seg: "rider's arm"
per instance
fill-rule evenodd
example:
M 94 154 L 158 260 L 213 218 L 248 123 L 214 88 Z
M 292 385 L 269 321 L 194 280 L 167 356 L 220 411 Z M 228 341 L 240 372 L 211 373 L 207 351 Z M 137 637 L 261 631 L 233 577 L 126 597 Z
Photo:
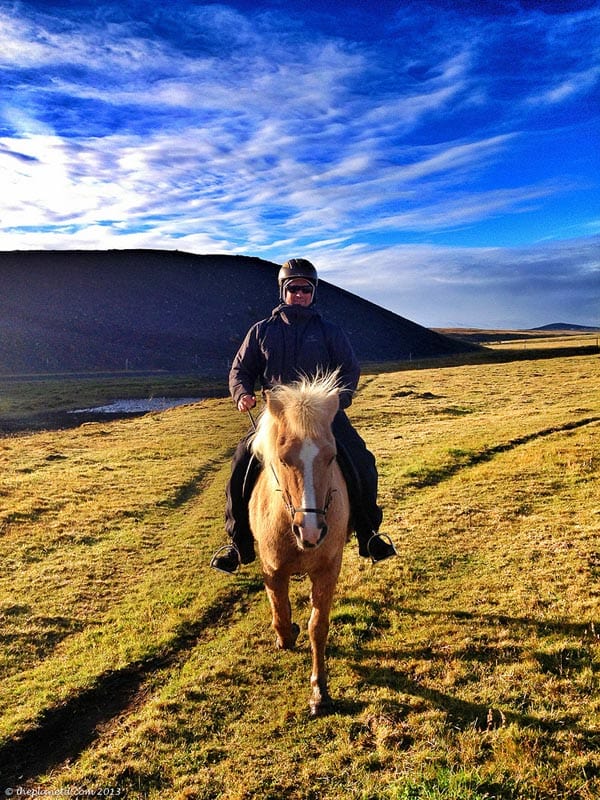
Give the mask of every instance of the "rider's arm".
M 348 337 L 340 327 L 331 325 L 328 331 L 328 348 L 333 367 L 339 368 L 339 380 L 343 390 L 340 395 L 340 405 L 342 409 L 347 408 L 352 402 L 353 395 L 357 387 L 360 376 L 360 367 Z
M 236 407 L 241 410 L 249 410 L 244 407 L 240 408 L 240 403 L 243 398 L 250 398 L 254 400 L 248 407 L 253 407 L 255 402 L 254 393 L 256 383 L 263 371 L 263 362 L 262 353 L 258 341 L 257 324 L 250 329 L 238 351 L 233 361 L 229 376 L 229 390 Z

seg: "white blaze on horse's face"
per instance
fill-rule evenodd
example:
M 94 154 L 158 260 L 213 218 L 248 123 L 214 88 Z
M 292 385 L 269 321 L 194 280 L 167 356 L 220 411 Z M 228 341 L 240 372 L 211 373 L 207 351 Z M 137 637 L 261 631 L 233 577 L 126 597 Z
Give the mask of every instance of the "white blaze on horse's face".
M 324 539 L 328 531 L 326 519 L 327 508 L 331 494 L 329 468 L 335 456 L 335 448 L 332 442 L 321 446 L 310 438 L 303 440 L 296 439 L 291 441 L 283 437 L 280 441 L 280 461 L 284 469 L 281 473 L 280 483 L 286 504 L 291 516 L 291 526 L 298 545 L 302 549 L 316 548 Z
M 304 492 L 302 500 L 303 518 L 301 525 L 301 542 L 310 547 L 318 544 L 323 534 L 323 518 L 315 511 L 319 508 L 315 486 L 315 462 L 320 448 L 311 440 L 305 440 L 302 444 L 299 454 L 299 459 L 303 467 L 304 475 Z

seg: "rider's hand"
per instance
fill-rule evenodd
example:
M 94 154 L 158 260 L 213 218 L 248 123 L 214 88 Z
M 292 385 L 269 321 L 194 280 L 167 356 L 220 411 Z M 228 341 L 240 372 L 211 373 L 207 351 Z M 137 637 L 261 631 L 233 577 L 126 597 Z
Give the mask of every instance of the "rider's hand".
M 240 398 L 238 402 L 237 407 L 240 412 L 247 412 L 256 405 L 256 399 L 254 395 L 245 394 Z

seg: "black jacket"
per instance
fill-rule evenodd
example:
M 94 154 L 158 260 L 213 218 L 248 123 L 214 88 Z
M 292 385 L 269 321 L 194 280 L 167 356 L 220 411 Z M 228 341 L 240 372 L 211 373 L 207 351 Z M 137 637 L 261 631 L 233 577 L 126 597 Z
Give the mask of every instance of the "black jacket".
M 243 394 L 254 394 L 257 380 L 264 390 L 278 384 L 288 384 L 303 376 L 315 376 L 318 371 L 331 371 L 339 369 L 340 385 L 345 389 L 340 396 L 340 408 L 349 407 L 360 376 L 359 366 L 347 337 L 340 327 L 323 319 L 316 308 L 282 304 L 272 311 L 272 316 L 257 323 L 250 329 L 235 357 L 229 374 L 229 389 L 236 405 Z

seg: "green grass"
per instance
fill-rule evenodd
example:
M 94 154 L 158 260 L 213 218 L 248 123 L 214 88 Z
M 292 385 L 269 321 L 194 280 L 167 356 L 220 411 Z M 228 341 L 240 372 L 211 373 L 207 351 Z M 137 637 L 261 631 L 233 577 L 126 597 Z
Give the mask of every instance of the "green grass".
M 308 586 L 305 579 L 292 584 L 292 601 L 302 631 L 296 651 L 278 653 L 257 565 L 233 580 L 207 569 L 210 554 L 222 541 L 223 492 L 233 448 L 247 425 L 228 400 L 217 399 L 131 420 L 89 424 L 75 430 L 29 432 L 0 439 L 0 709 L 0 763 L 23 742 L 37 755 L 38 771 L 27 772 L 22 785 L 55 791 L 78 787 L 122 790 L 130 798 L 228 798 L 399 800 L 555 800 L 591 800 L 600 793 L 600 501 L 600 358 L 583 356 L 368 371 L 349 413 L 378 459 L 385 530 L 395 539 L 401 557 L 374 567 L 359 559 L 354 541 L 347 546 L 331 628 L 328 660 L 335 713 L 309 720 Z
M 72 375 L 38 375 L 7 377 L 0 376 L 0 431 L 46 428 L 53 415 L 87 407 L 100 405 L 114 400 L 162 397 L 203 397 L 224 396 L 226 392 L 225 382 L 207 379 L 192 375 L 177 376 L 157 372 L 153 374 L 136 375 L 131 373 Z

